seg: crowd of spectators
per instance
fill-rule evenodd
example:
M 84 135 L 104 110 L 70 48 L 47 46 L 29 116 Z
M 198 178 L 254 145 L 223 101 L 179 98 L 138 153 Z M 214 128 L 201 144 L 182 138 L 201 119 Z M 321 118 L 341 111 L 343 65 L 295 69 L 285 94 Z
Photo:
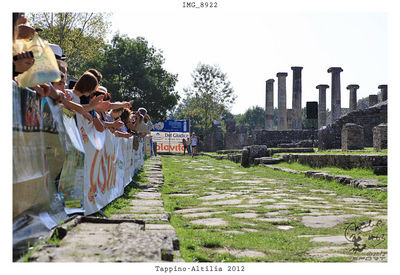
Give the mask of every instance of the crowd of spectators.
M 89 69 L 80 76 L 75 83 L 67 83 L 68 70 L 67 59 L 60 46 L 53 44 L 49 44 L 54 54 L 57 61 L 60 76 L 59 81 L 55 82 L 41 84 L 29 88 L 35 91 L 39 97 L 47 97 L 53 100 L 54 104 L 61 104 L 63 109 L 69 110 L 79 114 L 92 123 L 97 131 L 102 132 L 107 129 L 117 137 L 128 138 L 134 136 L 136 140 L 150 134 L 152 123 L 146 109 L 142 107 L 134 111 L 132 107 L 133 101 L 113 102 L 111 93 L 103 86 L 101 86 L 102 76 L 101 72 L 93 68 Z M 13 80 L 18 83 L 18 76 L 31 68 L 35 62 L 35 58 L 31 52 L 16 52 L 13 48 Z M 36 31 L 35 29 L 26 25 L 27 21 L 23 13 L 13 13 L 13 45 L 17 39 L 26 39 L 32 37 Z

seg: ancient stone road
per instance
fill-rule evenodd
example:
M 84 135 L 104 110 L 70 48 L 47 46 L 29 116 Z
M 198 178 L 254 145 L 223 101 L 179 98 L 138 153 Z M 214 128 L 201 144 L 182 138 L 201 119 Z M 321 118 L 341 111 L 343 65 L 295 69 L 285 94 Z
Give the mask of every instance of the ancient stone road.
M 160 158 L 152 158 L 145 163 L 146 175 L 149 183 L 141 187 L 141 191 L 134 196 L 129 213 L 112 215 L 109 219 L 109 223 L 98 223 L 100 219 L 95 219 L 79 221 L 72 221 L 75 225 L 61 241 L 60 246 L 46 245 L 38 249 L 32 257 L 35 261 L 42 262 L 140 262 L 179 261 L 179 241 L 175 230 L 169 223 L 170 214 L 164 210 L 162 198 L 157 188 L 163 184 L 163 177 Z M 141 224 L 133 222 L 136 220 L 145 222 Z
M 313 242 L 315 247 L 308 251 L 307 256 L 311 259 L 323 260 L 330 258 L 344 257 L 356 262 L 379 262 L 387 260 L 386 248 L 364 247 L 365 237 L 354 244 L 349 236 L 345 237 L 344 228 L 356 217 L 362 217 L 372 220 L 369 228 L 361 222 L 364 235 L 375 227 L 385 223 L 387 218 L 387 207 L 384 203 L 375 202 L 356 196 L 340 195 L 334 191 L 321 188 L 312 188 L 306 184 L 299 184 L 294 180 L 279 178 L 267 178 L 261 173 L 251 172 L 228 165 L 223 161 L 217 161 L 206 158 L 199 158 L 194 160 L 179 158 L 175 158 L 172 162 L 180 165 L 183 175 L 197 170 L 198 176 L 181 177 L 185 184 L 175 184 L 173 188 L 184 193 L 190 193 L 196 202 L 193 207 L 178 210 L 173 213 L 180 215 L 194 225 L 205 225 L 214 230 L 234 234 L 242 234 L 248 232 L 261 232 L 266 224 L 272 226 L 272 230 L 291 231 L 296 232 L 304 229 L 314 233 L 307 235 L 298 235 L 297 238 L 306 238 Z M 231 254 L 237 257 L 244 254 L 254 254 L 258 257 L 266 256 L 267 251 L 252 251 L 231 249 Z M 233 223 L 242 223 L 241 229 L 228 229 L 233 216 Z M 181 194 L 170 194 L 175 197 Z M 358 253 L 354 253 L 355 249 L 359 249 Z M 319 234 L 324 231 L 329 233 Z
M 385 204 L 371 201 L 362 197 L 338 195 L 335 191 L 319 188 L 311 188 L 305 185 L 295 185 L 288 180 L 267 178 L 255 173 L 251 174 L 238 167 L 206 158 L 191 159 L 174 156 L 173 162 L 181 165 L 183 176 L 190 171 L 198 171 L 198 177 L 189 177 L 183 186 L 178 183 L 173 187 L 179 191 L 169 195 L 180 198 L 190 197 L 197 202 L 195 206 L 177 210 L 172 213 L 166 213 L 158 187 L 163 184 L 164 176 L 161 171 L 161 158 L 153 158 L 146 161 L 146 176 L 149 181 L 147 185 L 141 186 L 141 191 L 135 195 L 129 213 L 112 215 L 108 224 L 81 221 L 69 231 L 58 247 L 53 245 L 44 246 L 34 253 L 32 258 L 40 262 L 89 262 L 182 261 L 179 250 L 179 241 L 175 230 L 169 223 L 170 215 L 180 215 L 194 225 L 205 225 L 212 229 L 234 235 L 260 231 L 260 224 L 268 224 L 275 230 L 286 232 L 302 227 L 311 232 L 323 232 L 318 230 L 342 228 L 351 218 L 368 215 L 372 221 L 369 228 L 363 227 L 364 232 L 371 230 L 381 221 L 386 222 L 387 208 Z M 363 247 L 357 255 L 353 252 L 354 244 L 347 239 L 342 229 L 338 229 L 336 234 L 303 234 L 296 237 L 308 239 L 316 245 L 307 254 L 309 258 L 321 260 L 338 257 L 350 258 L 356 262 L 387 262 L 387 253 L 386 248 Z M 215 253 L 229 253 L 237 257 L 256 257 L 263 258 L 267 252 L 226 247 L 216 249 Z M 228 212 L 227 207 L 237 209 L 230 217 L 241 223 L 241 228 L 229 229 L 230 221 L 224 218 Z M 203 184 L 200 193 L 198 189 L 201 183 L 206 181 L 210 184 Z M 135 220 L 145 221 L 145 225 L 133 222 Z M 356 245 L 363 245 L 362 241 Z

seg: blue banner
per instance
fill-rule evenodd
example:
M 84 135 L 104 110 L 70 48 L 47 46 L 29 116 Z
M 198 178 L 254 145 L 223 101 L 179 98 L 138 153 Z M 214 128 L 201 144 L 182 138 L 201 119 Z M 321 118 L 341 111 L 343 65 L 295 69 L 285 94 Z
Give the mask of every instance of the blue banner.
M 151 131 L 166 132 L 189 132 L 189 120 L 167 120 L 164 122 L 153 122 L 153 127 Z

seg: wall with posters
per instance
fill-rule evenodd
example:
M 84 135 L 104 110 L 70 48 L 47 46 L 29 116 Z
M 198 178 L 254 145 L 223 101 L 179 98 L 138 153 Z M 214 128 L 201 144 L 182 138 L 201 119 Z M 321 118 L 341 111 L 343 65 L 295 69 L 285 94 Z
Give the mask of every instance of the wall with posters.
M 190 136 L 189 132 L 186 133 L 182 132 L 158 132 L 152 131 L 151 134 L 153 142 L 157 142 L 157 152 L 182 152 L 184 151 L 183 144 L 183 139 L 189 140 Z
M 157 152 L 184 152 L 183 139 L 189 140 L 190 136 L 189 129 L 190 127 L 189 120 L 167 120 L 164 122 L 153 122 L 153 127 L 151 131 L 151 134 L 153 142 L 157 142 Z
M 32 246 L 38 238 L 45 235 L 48 231 L 67 219 L 69 214 L 78 213 L 88 215 L 97 212 L 113 200 L 123 194 L 124 188 L 131 182 L 133 175 L 144 165 L 144 141 L 140 140 L 138 150 L 133 150 L 133 138 L 117 138 L 107 130 L 101 133 L 96 131 L 92 123 L 88 123 L 81 115 L 72 113 L 59 105 L 55 106 L 51 99 L 38 97 L 33 90 L 20 88 L 13 81 L 13 234 L 14 260 L 26 247 L 28 241 Z

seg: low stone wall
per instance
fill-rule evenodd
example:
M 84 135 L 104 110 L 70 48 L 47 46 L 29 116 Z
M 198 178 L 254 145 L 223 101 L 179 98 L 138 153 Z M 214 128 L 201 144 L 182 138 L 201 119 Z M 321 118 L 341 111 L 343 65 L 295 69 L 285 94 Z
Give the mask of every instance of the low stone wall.
M 289 154 L 282 157 L 287 163 L 297 162 L 303 165 L 308 165 L 312 167 L 338 167 L 344 169 L 361 168 L 372 169 L 377 166 L 387 166 L 387 155 L 358 155 L 344 154 L 326 155 L 304 154 Z
M 364 147 L 373 147 L 373 128 L 378 125 L 382 123 L 387 123 L 387 101 L 385 101 L 367 109 L 354 111 L 347 114 L 333 123 L 318 130 L 318 148 L 323 150 L 328 149 L 337 149 L 341 148 L 341 133 L 343 126 L 347 123 L 353 123 L 362 126 L 364 131 Z
M 296 143 L 305 140 L 311 140 L 314 134 L 315 141 L 318 137 L 318 132 L 310 130 L 288 130 L 282 131 L 264 130 L 260 130 L 255 132 L 255 144 L 260 145 L 265 145 L 269 147 L 276 147 L 280 144 L 287 143 Z

